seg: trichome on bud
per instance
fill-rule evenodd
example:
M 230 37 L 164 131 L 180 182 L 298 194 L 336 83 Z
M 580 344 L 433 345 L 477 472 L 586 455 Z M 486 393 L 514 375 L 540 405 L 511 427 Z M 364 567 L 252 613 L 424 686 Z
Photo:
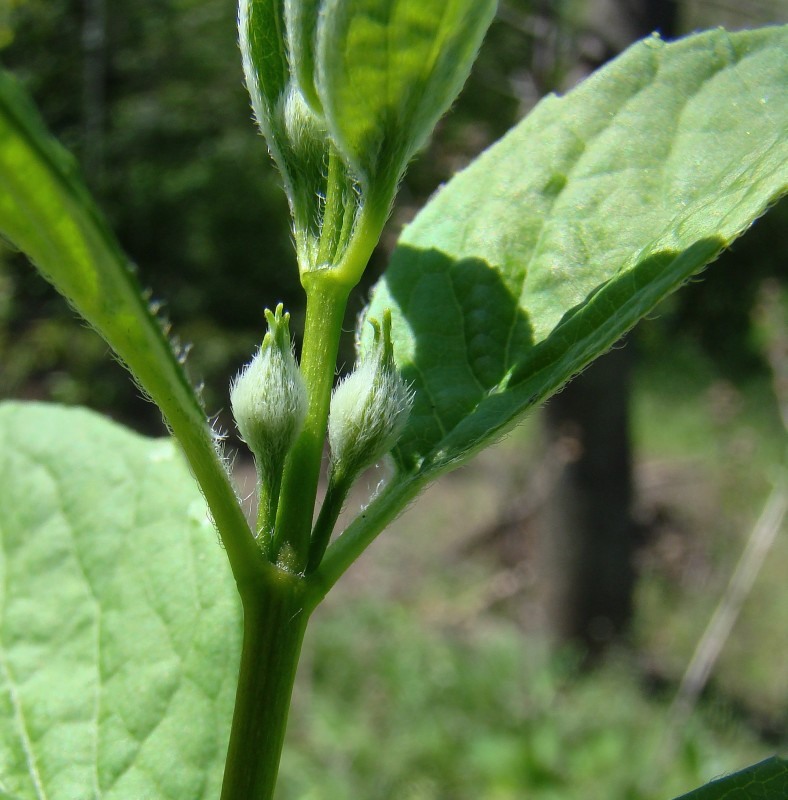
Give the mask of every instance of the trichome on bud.
M 374 330 L 372 346 L 362 356 L 354 371 L 338 384 L 332 395 L 328 427 L 332 474 L 337 480 L 355 477 L 359 472 L 387 453 L 396 443 L 407 421 L 412 403 L 412 393 L 396 368 L 391 340 L 391 314 L 387 309 L 381 322 L 369 320 Z
M 307 567 L 307 573 L 316 570 L 321 562 L 348 491 L 359 473 L 391 450 L 398 440 L 407 421 L 413 401 L 413 394 L 397 370 L 394 362 L 391 338 L 391 314 L 387 309 L 380 324 L 375 320 L 370 320 L 373 330 L 373 341 L 368 350 L 363 353 L 354 371 L 335 387 L 331 400 L 328 427 L 328 435 L 331 451 L 328 489 L 320 514 L 314 528 Z
M 239 432 L 255 457 L 260 487 L 260 513 L 258 519 L 259 532 L 265 531 L 269 533 L 275 514 L 284 463 L 287 455 L 302 427 L 307 409 L 307 391 L 293 353 L 289 331 L 289 313 L 283 313 L 283 307 L 280 303 L 274 312 L 264 311 L 269 328 L 261 345 L 250 363 L 245 366 L 231 384 L 230 392 L 231 406 Z

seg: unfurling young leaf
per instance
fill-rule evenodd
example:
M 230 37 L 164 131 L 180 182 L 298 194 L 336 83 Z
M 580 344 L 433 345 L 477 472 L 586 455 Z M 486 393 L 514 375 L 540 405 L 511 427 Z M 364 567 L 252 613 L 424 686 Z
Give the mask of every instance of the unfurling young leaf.
M 318 256 L 327 187 L 326 165 L 329 154 L 329 138 L 322 118 L 311 110 L 291 75 L 288 59 L 284 7 L 282 0 L 240 0 L 238 18 L 239 36 L 244 73 L 256 120 L 267 141 L 269 150 L 281 174 L 293 218 L 298 261 L 302 272 L 319 266 Z M 349 212 L 352 218 L 355 210 L 352 206 Z
M 439 118 L 446 112 L 465 82 L 484 35 L 493 18 L 497 4 L 496 0 L 325 0 L 317 31 L 315 84 L 333 139 L 365 193 L 374 203 L 389 204 L 410 157 L 426 142 Z
M 268 0 L 239 0 L 239 31 L 246 80 L 257 120 L 282 173 L 295 224 L 295 238 L 302 273 L 333 265 L 339 277 L 350 284 L 356 283 L 385 222 L 399 182 L 408 163 L 461 90 L 485 32 L 495 12 L 496 0 Z
M 322 103 L 318 96 L 315 81 L 315 43 L 321 7 L 325 5 L 323 0 L 285 0 L 284 9 L 287 31 L 287 45 L 296 82 L 308 104 L 319 114 L 323 114 Z

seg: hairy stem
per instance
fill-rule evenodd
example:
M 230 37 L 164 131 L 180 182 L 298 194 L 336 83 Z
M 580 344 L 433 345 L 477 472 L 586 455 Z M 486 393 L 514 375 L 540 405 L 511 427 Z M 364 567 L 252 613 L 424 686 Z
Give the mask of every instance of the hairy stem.
M 219 533 L 230 563 L 236 582 L 241 583 L 259 572 L 263 562 L 230 481 L 229 476 L 217 454 L 208 426 L 203 417 L 177 405 L 177 398 L 171 401 L 167 394 L 164 401 L 151 392 L 163 413 L 182 449 L 192 471 L 206 499 L 215 525 Z
M 329 546 L 316 570 L 308 577 L 308 581 L 313 602 L 317 603 L 331 588 L 377 536 L 402 510 L 419 492 L 426 483 L 426 477 L 393 479 L 369 505 L 366 509 L 359 514 L 342 534 Z
M 340 157 L 332 144 L 329 150 L 328 171 L 325 202 L 317 260 L 319 265 L 329 264 L 333 261 L 342 232 L 345 213 L 343 199 L 344 177 Z
M 271 800 L 274 794 L 292 691 L 300 651 L 309 616 L 309 608 L 305 606 L 299 580 L 280 573 L 281 579 L 243 593 L 244 620 L 242 653 L 235 708 L 220 800 Z
M 283 479 L 273 545 L 273 553 L 280 556 L 285 545 L 289 546 L 288 568 L 297 572 L 304 569 L 307 561 L 312 522 L 327 425 L 327 421 L 339 342 L 349 290 L 348 286 L 333 280 L 325 272 L 304 275 L 304 283 L 307 296 L 306 320 L 301 360 L 301 369 L 308 392 L 308 410 L 302 431 L 288 458 Z
M 317 569 L 324 555 L 345 500 L 352 484 L 353 480 L 345 477 L 335 481 L 332 474 L 323 504 L 313 530 L 306 572 L 310 574 Z
M 256 532 L 258 544 L 263 553 L 270 558 L 275 520 L 281 488 L 281 472 L 273 470 L 268 478 L 262 471 L 258 471 L 258 497 L 259 501 L 256 522 Z

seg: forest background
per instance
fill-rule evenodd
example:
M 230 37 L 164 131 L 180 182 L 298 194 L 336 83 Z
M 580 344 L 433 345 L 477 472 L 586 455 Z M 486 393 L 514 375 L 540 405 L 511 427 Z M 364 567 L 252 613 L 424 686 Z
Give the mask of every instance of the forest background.
M 781 750 L 788 744 L 788 632 L 788 542 L 777 535 L 731 634 L 720 637 L 709 680 L 686 671 L 775 484 L 785 480 L 788 348 L 785 327 L 787 202 L 781 203 L 703 275 L 672 298 L 613 351 L 498 446 L 432 488 L 355 567 L 352 576 L 320 612 L 324 620 L 307 639 L 283 765 L 282 798 L 494 798 L 533 798 L 666 797 Z M 181 340 L 193 344 L 188 369 L 229 438 L 241 492 L 251 490 L 250 469 L 229 417 L 227 383 L 262 337 L 262 307 L 286 303 L 297 339 L 303 312 L 284 193 L 250 117 L 230 0 L 1 0 L 0 59 L 30 88 L 49 126 L 75 155 L 155 302 L 161 300 Z M 788 20 L 786 0 L 503 0 L 467 87 L 428 148 L 411 166 L 382 245 L 350 306 L 349 330 L 400 231 L 435 188 L 511 127 L 548 91 L 564 91 L 637 39 L 657 29 L 667 38 L 719 24 L 734 29 Z M 145 402 L 106 347 L 16 253 L 0 249 L 0 397 L 85 404 L 152 436 L 165 433 L 156 408 Z M 351 335 L 339 362 L 352 366 Z

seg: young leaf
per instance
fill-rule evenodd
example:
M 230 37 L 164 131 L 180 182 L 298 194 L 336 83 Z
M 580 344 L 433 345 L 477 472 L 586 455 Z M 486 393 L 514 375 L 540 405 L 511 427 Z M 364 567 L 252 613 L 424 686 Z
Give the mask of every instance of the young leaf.
M 240 611 L 233 580 L 207 516 L 206 505 L 172 441 L 144 439 L 88 411 L 52 406 L 8 403 L 0 405 L 0 721 L 0 796 L 21 800 L 100 797 L 106 800 L 169 800 L 173 798 L 216 800 L 227 743 L 240 643 Z
M 318 113 L 322 115 L 323 111 L 315 84 L 315 43 L 321 0 L 285 0 L 285 15 L 287 31 L 287 44 L 296 81 L 308 104 Z
M 267 141 L 269 150 L 281 174 L 294 222 L 294 231 L 299 264 L 302 270 L 317 267 L 317 254 L 321 233 L 323 210 L 322 198 L 326 195 L 326 164 L 329 153 L 329 140 L 322 117 L 309 106 L 304 95 L 292 79 L 287 47 L 289 38 L 297 41 L 297 36 L 287 37 L 284 0 L 240 0 L 238 19 L 239 36 L 244 73 L 256 120 Z M 305 26 L 309 19 L 306 9 L 299 9 L 298 22 Z
M 405 231 L 367 314 L 373 318 L 392 308 L 395 355 L 404 376 L 417 392 L 412 414 L 395 454 L 402 470 L 430 475 L 449 468 L 512 425 L 521 414 L 548 396 L 613 343 L 660 300 L 705 266 L 788 189 L 788 26 L 731 34 L 720 29 L 667 44 L 655 37 L 639 43 L 564 98 L 548 97 L 514 130 L 444 188 Z
M 253 561 L 254 544 L 228 478 L 216 455 L 214 440 L 203 411 L 158 321 L 149 313 L 129 264 L 78 176 L 70 155 L 49 135 L 28 97 L 9 75 L 0 71 L 0 234 L 27 255 L 39 270 L 106 340 L 161 410 L 184 448 L 209 503 L 231 559 L 237 564 Z
M 283 0 L 240 0 L 238 8 L 238 22 L 240 45 L 245 78 L 257 121 L 270 143 L 271 135 L 271 118 L 285 93 L 289 82 L 289 70 L 286 46 Z
M 677 800 L 784 800 L 788 795 L 788 760 L 774 757 L 710 783 L 677 799 Z
M 367 194 L 370 189 L 377 195 L 372 201 L 388 204 L 408 161 L 428 137 L 437 121 L 455 99 L 466 79 L 482 39 L 494 15 L 497 3 L 493 0 L 323 0 L 318 25 L 316 51 L 316 87 L 332 136 Z

